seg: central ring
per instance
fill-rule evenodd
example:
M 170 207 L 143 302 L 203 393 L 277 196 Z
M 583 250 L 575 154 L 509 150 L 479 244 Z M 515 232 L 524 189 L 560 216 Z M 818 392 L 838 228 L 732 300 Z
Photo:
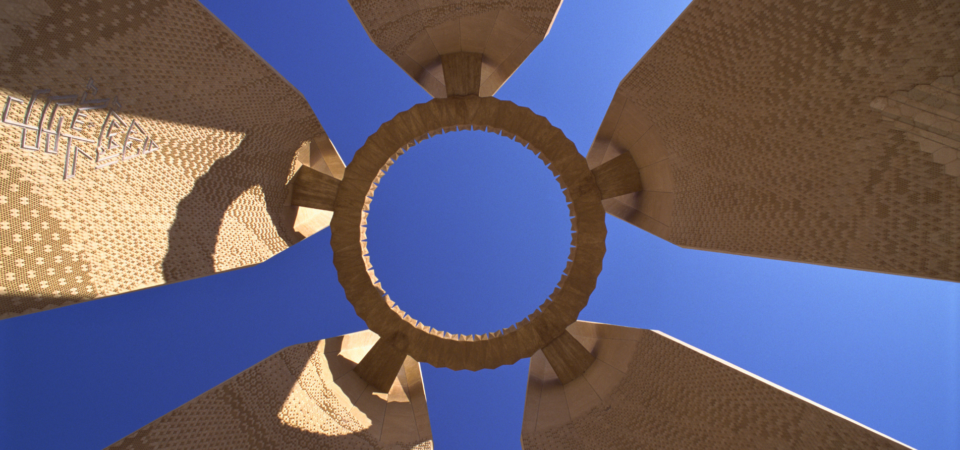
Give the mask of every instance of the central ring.
M 456 97 L 439 99 L 416 105 L 382 125 L 355 154 L 340 183 L 330 227 L 335 267 L 347 298 L 370 329 L 415 360 L 455 370 L 493 368 L 514 363 L 522 358 L 529 357 L 562 334 L 577 318 L 595 287 L 605 251 L 606 226 L 600 190 L 584 158 L 569 139 L 558 129 L 529 109 L 491 97 Z M 460 130 L 483 130 L 512 138 L 537 154 L 558 179 L 571 211 L 572 239 L 569 260 L 557 287 L 540 308 L 518 323 L 499 331 L 482 335 L 458 335 L 434 329 L 409 316 L 394 303 L 381 286 L 372 268 L 366 246 L 366 220 L 372 198 L 380 179 L 403 153 L 419 142 L 438 134 Z

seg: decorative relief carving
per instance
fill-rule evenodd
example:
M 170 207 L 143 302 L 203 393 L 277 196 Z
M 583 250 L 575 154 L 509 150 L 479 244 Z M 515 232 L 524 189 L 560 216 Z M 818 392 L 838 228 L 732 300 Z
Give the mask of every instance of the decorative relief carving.
M 93 80 L 89 80 L 81 95 L 52 96 L 49 89 L 35 90 L 28 101 L 10 96 L 6 100 L 2 115 L 3 124 L 21 128 L 20 149 L 58 155 L 62 146 L 64 150 L 63 179 L 75 177 L 79 155 L 93 162 L 94 168 L 99 169 L 160 150 L 158 146 L 135 119 L 125 119 L 117 113 L 123 108 L 118 98 L 93 98 L 98 90 Z

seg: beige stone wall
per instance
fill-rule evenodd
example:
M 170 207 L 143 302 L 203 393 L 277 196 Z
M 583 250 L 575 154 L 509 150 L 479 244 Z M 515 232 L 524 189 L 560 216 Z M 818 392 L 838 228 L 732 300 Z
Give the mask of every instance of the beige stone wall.
M 522 433 L 523 448 L 558 450 L 589 449 L 707 449 L 784 448 L 903 449 L 904 445 L 721 360 L 659 332 L 579 321 L 567 330 L 595 356 L 596 360 L 584 375 L 563 385 L 541 352 L 531 359 Z
M 0 318 L 22 314 L 259 263 L 296 242 L 291 208 L 285 207 L 286 188 L 300 144 L 325 133 L 304 98 L 195 0 L 90 1 L 86 2 L 27 0 L 4 1 L 0 23 L 0 101 L 7 106 L 5 123 L 0 123 Z M 24 149 L 33 145 L 41 134 L 39 150 Z M 33 96 L 37 98 L 28 117 L 27 110 Z
M 389 393 L 376 393 L 351 370 L 378 340 L 377 335 L 368 330 L 340 337 L 288 347 L 140 429 L 109 447 L 113 449 L 222 449 L 227 450 L 250 449 L 433 449 L 432 437 L 419 364 L 411 359 L 406 361 Z
M 661 237 L 685 247 L 875 271 L 960 281 L 960 162 L 956 162 L 960 139 L 960 3 L 953 1 L 907 1 L 867 0 L 838 3 L 827 1 L 773 1 L 695 0 L 622 81 L 588 157 L 592 168 L 628 150 L 639 164 L 644 191 L 605 201 L 607 211 Z

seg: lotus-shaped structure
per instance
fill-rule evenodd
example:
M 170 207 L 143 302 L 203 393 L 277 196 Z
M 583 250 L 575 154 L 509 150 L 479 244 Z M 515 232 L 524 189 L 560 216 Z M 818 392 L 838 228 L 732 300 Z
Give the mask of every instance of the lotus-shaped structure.
M 347 165 L 303 96 L 196 0 L 7 1 L 0 23 L 0 98 L 4 102 L 0 127 L 1 318 L 9 318 L 255 265 L 328 227 L 333 266 L 345 297 L 368 330 L 288 347 L 112 444 L 117 449 L 357 448 L 433 449 L 433 435 L 420 363 L 455 370 L 488 370 L 530 359 L 520 441 L 525 449 L 654 448 L 902 448 L 906 445 L 659 331 L 577 320 L 588 302 L 613 301 L 595 293 L 608 247 L 608 221 L 613 219 L 680 247 L 960 283 L 960 2 L 753 2 L 694 0 L 621 81 L 589 149 L 581 149 L 541 112 L 495 96 L 553 28 L 562 0 L 349 0 L 350 5 L 373 43 L 432 98 L 399 111 L 366 138 Z M 505 138 L 541 159 L 569 209 L 570 251 L 554 289 L 533 300 L 529 315 L 486 332 L 466 334 L 419 321 L 375 274 L 376 249 L 369 245 L 376 190 L 407 153 L 434 136 L 482 130 Z

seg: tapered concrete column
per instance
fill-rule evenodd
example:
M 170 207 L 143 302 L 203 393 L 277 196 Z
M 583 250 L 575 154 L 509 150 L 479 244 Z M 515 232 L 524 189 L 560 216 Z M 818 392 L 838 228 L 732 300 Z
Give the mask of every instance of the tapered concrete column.
M 385 390 L 369 385 L 352 370 L 380 338 L 368 330 L 339 337 L 288 347 L 137 430 L 108 448 L 128 450 L 167 449 L 342 449 L 373 450 L 432 449 L 432 433 L 419 363 L 409 358 L 402 359 Z
M 903 444 L 728 363 L 657 331 L 578 321 L 567 328 L 567 334 L 596 358 L 591 365 L 573 380 L 563 381 L 566 359 L 551 357 L 549 347 L 531 357 L 522 431 L 523 449 L 574 450 L 604 448 L 708 449 L 788 448 L 905 449 Z
M 890 10 L 886 1 L 849 2 L 845 8 L 835 10 L 828 1 L 811 1 L 803 8 L 784 10 L 781 4 L 713 0 L 694 0 L 619 84 L 587 157 L 591 169 L 629 152 L 639 168 L 643 191 L 606 198 L 605 211 L 681 247 L 960 282 L 960 97 L 960 59 L 956 58 L 959 1 L 922 2 Z M 778 17 L 778 21 L 756 26 L 755 17 Z M 830 21 L 810 21 L 818 14 L 829 14 Z

